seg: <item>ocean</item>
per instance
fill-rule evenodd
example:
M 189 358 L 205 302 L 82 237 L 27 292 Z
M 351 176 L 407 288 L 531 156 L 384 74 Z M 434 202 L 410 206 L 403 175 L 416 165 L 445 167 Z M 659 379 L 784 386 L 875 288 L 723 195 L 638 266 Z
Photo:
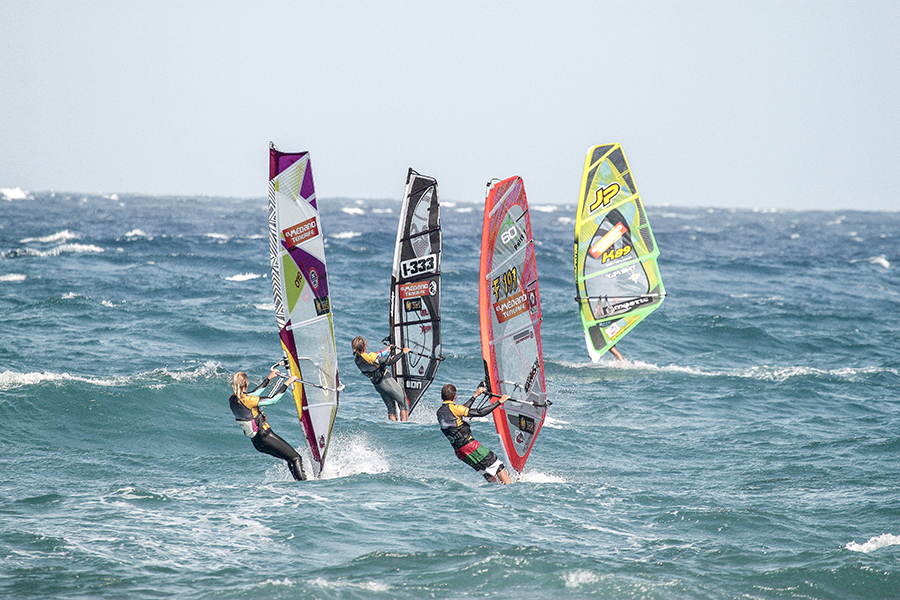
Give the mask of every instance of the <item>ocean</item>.
M 482 204 L 444 202 L 443 333 L 445 362 L 407 425 L 388 421 L 380 397 L 353 364 L 350 340 L 358 334 L 377 341 L 387 334 L 388 288 L 400 200 L 320 199 L 341 378 L 344 385 L 326 469 L 319 481 L 293 482 L 284 463 L 254 451 L 227 408 L 232 372 L 245 369 L 256 382 L 280 356 L 268 268 L 267 199 L 37 193 L 0 198 L 0 410 L 5 438 L 0 463 L 0 597 L 38 599 L 332 599 L 583 598 L 620 599 L 900 599 L 900 212 L 733 210 L 661 206 L 645 198 L 668 296 L 663 305 L 617 345 L 627 361 L 590 363 L 576 310 L 572 260 L 575 206 L 530 202 L 544 319 L 542 329 L 550 412 L 519 483 L 503 487 L 489 484 L 456 458 L 436 424 L 440 385 L 452 381 L 466 396 L 482 379 L 477 310 L 477 276 Z M 303 432 L 288 399 L 267 409 L 273 429 L 297 447 Z M 484 445 L 500 451 L 491 420 L 475 418 L 472 431 Z

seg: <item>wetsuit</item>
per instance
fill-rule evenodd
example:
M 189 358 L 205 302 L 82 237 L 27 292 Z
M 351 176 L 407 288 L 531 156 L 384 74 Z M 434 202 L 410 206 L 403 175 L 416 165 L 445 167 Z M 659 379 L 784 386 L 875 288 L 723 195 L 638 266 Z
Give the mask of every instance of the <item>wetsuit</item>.
M 232 394 L 229 401 L 232 412 L 244 432 L 251 440 L 256 450 L 286 461 L 290 471 L 295 480 L 306 480 L 301 458 L 298 452 L 279 436 L 272 431 L 265 415 L 259 407 L 273 404 L 279 401 L 287 390 L 287 386 L 283 384 L 269 397 L 260 397 L 253 394 L 267 387 L 271 380 L 266 377 L 261 385 L 239 399 L 236 395 Z
M 408 401 L 399 383 L 391 376 L 387 374 L 387 367 L 394 364 L 404 356 L 402 352 L 391 357 L 391 348 L 387 347 L 379 353 L 367 352 L 355 355 L 355 362 L 360 371 L 370 379 L 386 405 L 389 415 L 399 414 L 400 411 L 409 411 Z
M 449 400 L 444 402 L 437 412 L 437 416 L 442 432 L 449 440 L 458 458 L 483 475 L 487 479 L 495 477 L 504 466 L 497 456 L 473 438 L 469 424 L 463 421 L 463 417 L 480 417 L 488 415 L 500 405 L 498 401 L 479 409 L 470 409 L 475 400 L 474 395 L 465 403 L 461 405 Z

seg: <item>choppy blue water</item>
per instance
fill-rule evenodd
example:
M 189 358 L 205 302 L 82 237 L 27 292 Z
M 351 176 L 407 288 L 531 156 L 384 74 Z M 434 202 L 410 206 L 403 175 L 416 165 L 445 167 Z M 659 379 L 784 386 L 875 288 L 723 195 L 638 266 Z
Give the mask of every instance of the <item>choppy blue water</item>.
M 256 452 L 235 425 L 227 405 L 230 373 L 241 368 L 260 378 L 279 355 L 268 275 L 265 200 L 42 195 L 0 203 L 0 410 L 5 434 L 0 459 L 0 596 L 8 598 L 502 598 L 727 599 L 750 598 L 883 599 L 900 597 L 900 267 L 900 213 L 766 212 L 647 207 L 662 254 L 660 263 L 669 296 L 663 306 L 618 345 L 629 361 L 589 363 L 576 311 L 572 270 L 573 206 L 532 206 L 543 307 L 548 390 L 554 403 L 520 484 L 492 487 L 456 459 L 434 422 L 440 385 L 451 381 L 467 392 L 481 380 L 476 289 L 481 208 L 475 204 L 444 205 L 444 363 L 409 425 L 387 422 L 381 401 L 352 363 L 349 342 L 358 333 L 376 341 L 386 334 L 387 293 L 398 202 L 321 200 L 344 391 L 324 480 L 294 483 L 283 463 Z M 298 446 L 302 435 L 292 403 L 282 402 L 267 411 L 276 431 Z M 476 438 L 498 450 L 491 422 L 474 422 Z

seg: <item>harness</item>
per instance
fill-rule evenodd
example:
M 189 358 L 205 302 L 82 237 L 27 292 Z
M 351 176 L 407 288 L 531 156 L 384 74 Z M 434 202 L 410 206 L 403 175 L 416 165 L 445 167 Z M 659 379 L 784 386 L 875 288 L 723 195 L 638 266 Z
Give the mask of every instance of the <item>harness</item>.
M 364 375 L 370 379 L 372 383 L 377 385 L 385 378 L 387 370 L 387 365 L 377 365 L 370 363 L 360 354 L 355 354 L 355 362 L 357 366 Z
M 260 430 L 264 429 L 267 422 L 266 414 L 259 408 L 257 408 L 257 413 L 255 417 L 252 410 L 241 403 L 237 396 L 233 395 L 230 398 L 230 406 L 238 424 L 243 431 L 245 436 L 252 438 L 256 436 Z

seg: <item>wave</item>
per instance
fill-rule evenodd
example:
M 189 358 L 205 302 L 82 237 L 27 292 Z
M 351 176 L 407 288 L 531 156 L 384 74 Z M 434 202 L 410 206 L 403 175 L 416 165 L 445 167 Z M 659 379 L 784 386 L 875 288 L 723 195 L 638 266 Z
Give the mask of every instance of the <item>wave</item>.
M 0 276 L 0 282 L 20 282 L 26 280 L 27 276 L 23 274 L 12 273 Z
M 390 466 L 387 459 L 383 453 L 373 448 L 365 436 L 358 434 L 333 434 L 325 466 L 321 474 L 321 479 L 333 479 L 347 477 L 362 474 L 378 474 L 390 471 Z M 287 474 L 287 467 L 283 466 L 285 474 Z
M 0 255 L 0 259 L 5 259 L 23 257 L 43 257 L 58 256 L 62 254 L 99 253 L 105 252 L 103 248 L 92 244 L 74 244 L 66 243 L 49 250 L 44 251 L 31 248 L 23 248 L 4 252 Z
M 579 370 L 614 371 L 641 371 L 665 373 L 680 373 L 703 377 L 729 377 L 781 382 L 794 378 L 813 377 L 830 377 L 841 380 L 851 381 L 861 376 L 883 374 L 900 375 L 900 369 L 870 366 L 857 368 L 847 367 L 835 369 L 824 369 L 813 367 L 768 365 L 743 368 L 708 370 L 695 367 L 674 365 L 660 366 L 636 360 L 612 361 L 605 361 L 598 363 L 577 363 L 566 361 L 553 361 L 545 358 L 545 363 L 557 364 L 565 368 Z
M 34 198 L 31 192 L 23 190 L 20 188 L 0 188 L 0 193 L 6 201 L 21 200 L 33 200 Z
M 863 544 L 859 544 L 854 541 L 845 545 L 846 549 L 856 552 L 868 553 L 886 547 L 894 545 L 900 545 L 900 536 L 888 534 L 882 534 L 872 538 Z
M 43 243 L 62 242 L 80 238 L 80 235 L 73 233 L 67 229 L 53 234 L 45 236 L 20 239 L 20 243 L 28 243 L 39 242 Z
M 890 263 L 884 254 L 878 255 L 880 256 L 869 257 L 865 259 L 861 259 L 851 260 L 849 264 L 854 264 L 865 261 L 870 264 L 880 266 L 886 269 L 890 269 Z
M 365 210 L 359 207 L 345 207 L 347 206 L 341 208 L 341 211 L 347 214 L 354 216 L 361 216 L 366 214 Z
M 341 239 L 343 240 L 348 239 L 352 239 L 361 236 L 362 234 L 361 232 L 349 231 L 345 231 L 329 236 L 335 239 Z
M 181 382 L 210 379 L 218 375 L 219 363 L 211 361 L 184 371 L 170 371 L 166 366 L 149 372 L 126 376 L 107 376 L 99 377 L 76 375 L 65 372 L 60 373 L 48 372 L 20 372 L 8 371 L 0 372 L 0 391 L 24 387 L 40 385 L 44 383 L 65 384 L 71 382 L 79 382 L 104 387 L 117 387 L 130 385 L 138 382 L 149 387 L 163 388 L 167 381 Z
M 258 274 L 252 273 L 243 273 L 224 278 L 227 281 L 232 281 L 239 282 L 251 280 L 256 279 L 261 277 L 265 277 L 265 275 Z
M 543 483 L 567 483 L 567 480 L 560 476 L 539 471 L 527 470 L 520 473 L 517 482 L 520 483 L 534 483 L 538 484 Z

